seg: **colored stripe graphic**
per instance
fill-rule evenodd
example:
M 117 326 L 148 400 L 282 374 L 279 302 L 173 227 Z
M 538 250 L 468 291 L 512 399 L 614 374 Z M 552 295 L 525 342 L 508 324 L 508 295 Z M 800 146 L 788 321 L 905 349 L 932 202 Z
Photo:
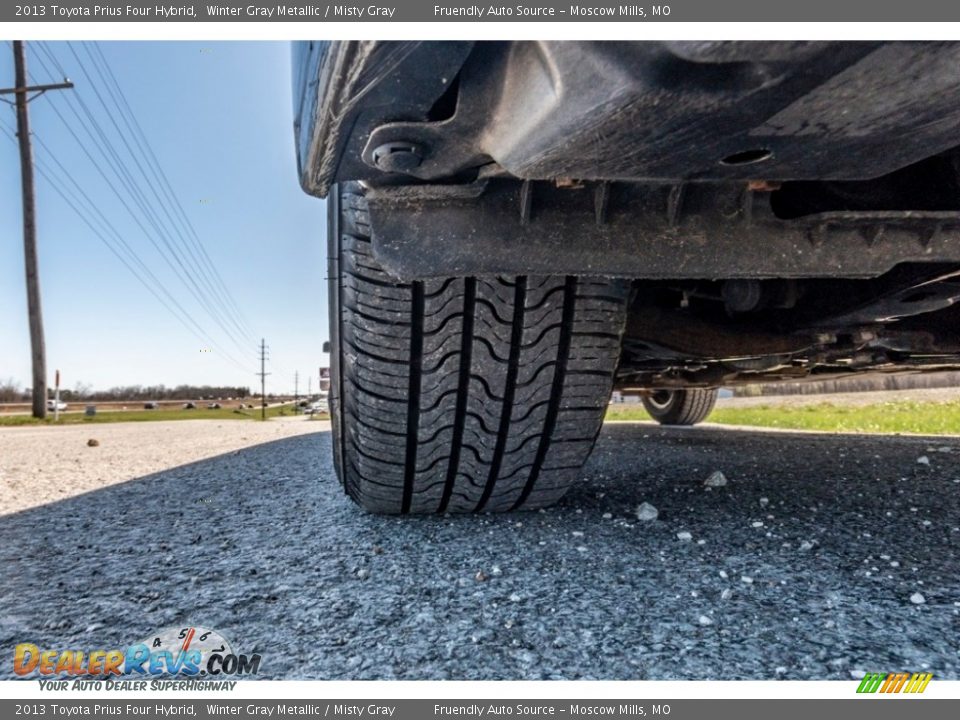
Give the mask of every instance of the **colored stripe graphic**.
M 917 673 L 913 675 L 910 682 L 904 692 L 909 693 L 922 693 L 932 678 L 932 674 Z
M 866 673 L 857 690 L 857 693 L 875 693 L 879 688 L 884 676 L 879 673 Z
M 905 693 L 916 694 L 923 693 L 933 676 L 929 673 L 890 673 L 886 674 L 878 673 L 866 673 L 857 689 L 856 693 L 878 693 L 884 694 Z
M 888 692 L 895 693 L 899 693 L 909 677 L 909 673 L 901 673 L 896 675 L 893 686 L 891 688 Z

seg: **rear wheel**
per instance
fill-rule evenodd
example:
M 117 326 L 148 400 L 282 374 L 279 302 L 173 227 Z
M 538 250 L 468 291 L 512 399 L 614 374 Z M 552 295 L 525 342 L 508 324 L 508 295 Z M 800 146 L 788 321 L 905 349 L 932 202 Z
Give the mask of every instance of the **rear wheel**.
M 718 396 L 718 389 L 691 388 L 675 390 L 656 390 L 650 395 L 642 398 L 643 405 L 649 414 L 658 422 L 665 425 L 694 425 L 705 420 L 713 409 Z
M 441 279 L 399 284 L 379 267 L 371 252 L 369 219 L 361 189 L 352 183 L 336 189 L 330 199 L 331 410 L 337 470 L 347 493 L 366 510 L 385 513 L 418 513 L 492 511 L 542 507 L 557 502 L 576 479 L 600 429 L 620 351 L 629 287 L 627 282 L 544 276 Z

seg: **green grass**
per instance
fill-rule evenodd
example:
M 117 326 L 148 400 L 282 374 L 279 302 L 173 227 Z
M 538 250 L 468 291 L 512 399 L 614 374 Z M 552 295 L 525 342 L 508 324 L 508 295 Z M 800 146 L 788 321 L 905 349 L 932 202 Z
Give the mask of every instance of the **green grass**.
M 811 430 L 834 432 L 938 434 L 960 434 L 960 402 L 891 402 L 860 406 L 845 406 L 825 402 L 812 405 L 789 406 L 771 405 L 737 408 L 718 408 L 708 417 L 708 422 L 729 425 Z M 645 420 L 650 418 L 641 407 L 618 405 L 609 407 L 606 420 Z
M 122 411 L 98 411 L 94 417 L 86 417 L 83 412 L 61 412 L 59 422 L 55 422 L 51 412 L 45 420 L 38 420 L 26 415 L 0 415 L 0 426 L 109 423 L 114 422 L 135 422 L 204 419 L 229 420 L 260 420 L 260 408 L 248 409 L 224 408 L 217 410 L 200 407 L 192 410 L 180 409 L 136 410 Z M 268 407 L 266 411 L 267 420 L 275 417 L 293 415 L 293 403 L 287 405 Z M 326 415 L 314 415 L 318 419 L 327 419 Z

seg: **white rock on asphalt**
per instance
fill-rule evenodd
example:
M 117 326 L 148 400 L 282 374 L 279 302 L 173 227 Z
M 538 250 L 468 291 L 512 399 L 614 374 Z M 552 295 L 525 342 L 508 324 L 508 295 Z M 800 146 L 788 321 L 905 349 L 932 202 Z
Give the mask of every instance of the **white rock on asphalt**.
M 714 624 L 714 622 L 709 616 L 705 615 L 699 615 L 698 621 L 701 626 L 709 626 Z
M 923 604 L 927 601 L 924 595 L 918 592 L 916 592 L 910 596 L 911 603 L 918 605 Z
M 682 531 L 677 533 L 677 537 L 680 541 L 684 542 L 688 542 L 692 540 L 692 534 L 686 531 Z
M 928 466 L 930 465 L 930 461 L 928 457 L 924 455 L 919 457 L 916 462 L 919 464 Z
M 768 506 L 769 504 L 769 499 L 766 497 L 760 497 L 759 502 L 760 506 L 764 508 Z
M 723 487 L 727 485 L 727 479 L 721 471 L 715 471 L 704 481 L 704 485 L 708 487 Z
M 647 502 L 643 502 L 637 507 L 636 514 L 637 518 L 642 521 L 649 521 L 656 520 L 659 514 L 657 508 Z

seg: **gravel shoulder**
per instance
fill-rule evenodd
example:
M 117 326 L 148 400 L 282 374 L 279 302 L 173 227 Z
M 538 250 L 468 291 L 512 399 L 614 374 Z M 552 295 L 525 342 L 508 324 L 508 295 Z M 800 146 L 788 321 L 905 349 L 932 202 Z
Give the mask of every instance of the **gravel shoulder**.
M 930 671 L 939 679 L 960 679 L 960 439 L 765 433 L 697 428 L 679 431 L 641 424 L 606 426 L 581 481 L 558 507 L 535 513 L 401 519 L 365 514 L 348 501 L 334 479 L 327 431 L 280 438 L 0 516 L 0 653 L 9 657 L 16 642 L 75 648 L 124 646 L 162 627 L 196 625 L 218 629 L 241 651 L 263 654 L 262 677 L 289 679 L 829 679 L 850 681 L 868 671 Z M 657 508 L 657 519 L 639 521 L 636 510 L 642 502 Z M 703 484 L 717 470 L 727 483 Z
M 274 418 L 265 423 L 250 421 L 185 420 L 79 425 L 0 427 L 0 516 L 72 497 L 87 492 L 266 442 L 329 429 L 327 421 L 311 421 L 304 417 Z M 99 445 L 92 447 L 87 444 L 92 438 Z

